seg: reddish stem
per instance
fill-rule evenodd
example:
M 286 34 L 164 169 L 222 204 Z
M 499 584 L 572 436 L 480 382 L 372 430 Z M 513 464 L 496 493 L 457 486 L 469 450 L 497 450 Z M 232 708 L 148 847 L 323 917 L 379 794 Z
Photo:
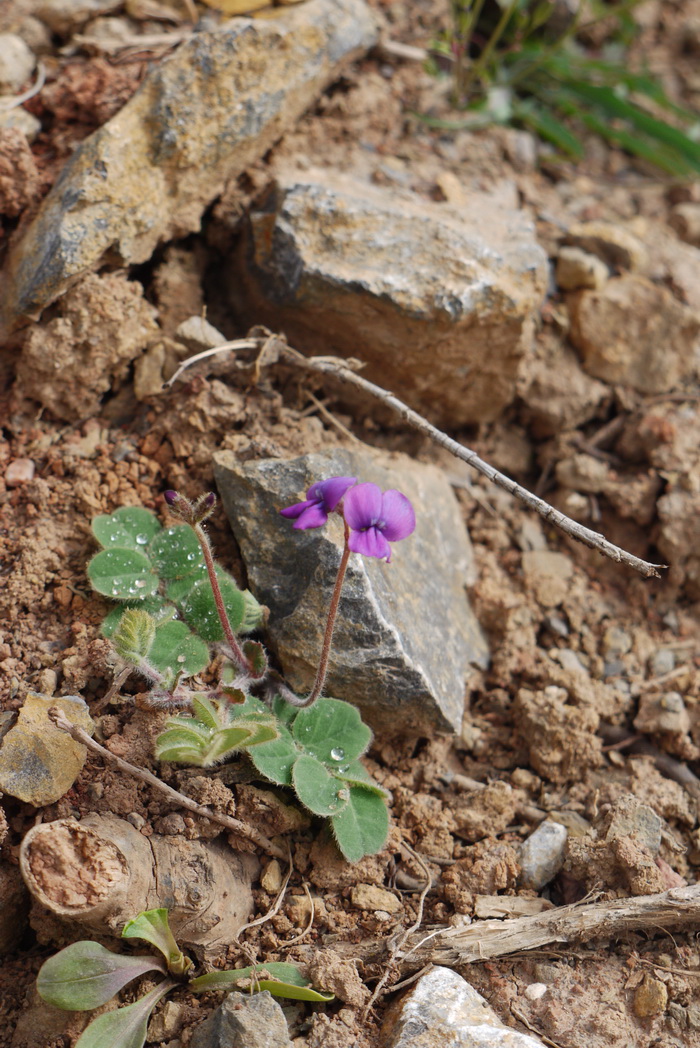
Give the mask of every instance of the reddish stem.
M 213 594 L 216 607 L 227 642 L 240 669 L 247 673 L 251 672 L 250 664 L 239 644 L 230 624 L 216 573 L 215 566 L 208 537 L 200 524 L 192 524 L 193 529 L 199 541 L 204 557 L 207 571 Z
M 302 705 L 306 707 L 312 705 L 320 695 L 325 681 L 340 597 L 350 555 L 349 542 L 350 528 L 344 519 L 344 548 L 329 608 L 322 650 L 314 684 L 312 690 Z

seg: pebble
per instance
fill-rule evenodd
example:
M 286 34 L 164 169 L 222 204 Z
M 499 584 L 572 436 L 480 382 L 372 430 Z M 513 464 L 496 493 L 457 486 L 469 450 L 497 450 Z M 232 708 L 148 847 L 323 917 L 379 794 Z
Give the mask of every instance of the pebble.
M 564 554 L 551 551 L 529 551 L 522 554 L 522 568 L 528 588 L 532 590 L 538 602 L 544 607 L 550 608 L 561 604 L 568 594 L 574 569 L 572 560 Z
M 5 482 L 8 487 L 16 487 L 32 480 L 35 472 L 35 464 L 31 459 L 25 458 L 19 458 L 12 461 L 8 466 L 5 472 Z
M 557 259 L 555 274 L 556 284 L 563 290 L 575 290 L 583 288 L 597 289 L 603 286 L 609 278 L 609 269 L 603 260 L 577 247 L 565 246 L 560 249 Z
M 642 982 L 637 988 L 634 997 L 633 1007 L 636 1015 L 641 1018 L 647 1018 L 664 1012 L 668 1002 L 668 992 L 666 984 L 646 973 Z
M 524 996 L 533 1001 L 541 999 L 546 994 L 548 989 L 547 985 L 541 982 L 535 982 L 526 987 L 524 991 Z
M 671 649 L 658 649 L 651 658 L 650 668 L 652 675 L 658 677 L 670 672 L 675 668 L 676 662 L 675 652 Z
M 673 209 L 669 219 L 669 223 L 677 233 L 680 239 L 695 246 L 700 246 L 700 204 L 691 202 L 677 204 Z
M 281 887 L 282 881 L 281 865 L 277 859 L 272 859 L 265 868 L 260 879 L 261 886 L 268 894 L 276 894 Z
M 685 734 L 690 730 L 690 715 L 680 692 L 670 691 L 660 695 L 644 694 L 640 697 L 638 713 L 634 720 L 634 727 L 639 731 L 650 734 L 661 732 L 667 732 Z
M 35 64 L 35 57 L 32 51 L 21 37 L 13 33 L 0 33 L 0 94 L 13 94 L 19 91 L 32 74 Z
M 221 1005 L 201 1025 L 197 1026 L 190 1042 L 190 1048 L 288 1048 L 292 1048 L 286 1020 L 281 1007 L 266 990 L 252 995 L 236 992 L 229 993 Z
M 0 129 L 7 128 L 16 128 L 23 132 L 30 144 L 35 141 L 41 129 L 41 121 L 31 113 L 19 106 L 0 112 Z
M 603 636 L 602 643 L 603 653 L 607 656 L 616 656 L 627 654 L 632 648 L 633 640 L 630 634 L 618 627 L 613 626 L 606 629 Z
M 504 1025 L 488 1003 L 467 981 L 450 969 L 436 966 L 419 980 L 409 994 L 390 1009 L 382 1029 L 380 1043 L 383 1048 L 484 1048 L 544 1048 L 540 1040 Z
M 403 908 L 401 902 L 392 892 L 371 884 L 360 883 L 353 887 L 351 893 L 351 903 L 354 908 L 371 911 L 384 911 L 388 914 L 400 912 Z
M 520 857 L 521 877 L 522 884 L 527 887 L 539 890 L 547 884 L 557 875 L 563 864 L 568 832 L 566 826 L 547 819 L 526 839 L 522 846 Z

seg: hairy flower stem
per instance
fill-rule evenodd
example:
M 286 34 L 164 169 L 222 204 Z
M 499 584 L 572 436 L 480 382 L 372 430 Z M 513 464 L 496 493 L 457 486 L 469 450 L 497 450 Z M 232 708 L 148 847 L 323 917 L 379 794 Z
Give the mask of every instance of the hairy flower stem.
M 250 674 L 252 667 L 239 644 L 231 627 L 216 574 L 214 561 L 209 540 L 201 525 L 202 524 L 191 524 L 201 547 L 217 610 L 224 633 L 234 659 L 243 672 Z
M 350 527 L 344 519 L 344 547 L 329 608 L 320 660 L 312 690 L 302 704 L 305 708 L 312 705 L 321 694 L 326 677 L 334 630 L 341 592 L 351 551 L 349 547 Z

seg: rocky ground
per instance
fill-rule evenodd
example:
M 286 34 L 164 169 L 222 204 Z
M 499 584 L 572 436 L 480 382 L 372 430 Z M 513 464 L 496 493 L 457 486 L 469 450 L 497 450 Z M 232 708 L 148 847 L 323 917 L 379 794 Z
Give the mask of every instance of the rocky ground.
M 696 944 L 700 735 L 700 437 L 697 345 L 700 332 L 700 196 L 697 185 L 672 182 L 591 138 L 585 161 L 574 167 L 519 130 L 434 131 L 415 114 L 446 114 L 445 87 L 385 42 L 425 46 L 447 18 L 447 4 L 313 0 L 224 27 L 217 11 L 176 0 L 5 0 L 0 20 L 0 288 L 0 572 L 0 692 L 5 732 L 31 692 L 86 699 L 104 747 L 186 791 L 189 773 L 157 766 L 150 748 L 163 714 L 140 707 L 135 677 L 115 703 L 99 708 L 112 677 L 109 645 L 98 632 L 108 604 L 91 592 L 85 572 L 92 516 L 132 504 L 163 512 L 162 491 L 173 487 L 192 497 L 216 487 L 224 500 L 209 528 L 218 557 L 272 608 L 267 641 L 295 687 L 312 674 L 324 594 L 309 590 L 308 561 L 271 512 L 286 492 L 302 494 L 305 471 L 345 464 L 411 492 L 419 518 L 415 544 L 397 548 L 393 562 L 349 581 L 376 613 L 362 666 L 352 657 L 357 635 L 340 625 L 331 693 L 360 704 L 376 732 L 366 767 L 391 792 L 391 831 L 385 851 L 351 866 L 314 825 L 230 766 L 189 781 L 196 797 L 293 846 L 294 871 L 279 909 L 234 945 L 192 943 L 195 955 L 216 966 L 299 959 L 338 997 L 332 1006 L 289 1005 L 261 1021 L 271 1044 L 337 1048 L 418 1045 L 412 1015 L 443 1044 L 452 1023 L 461 1044 L 610 1048 L 700 1046 L 700 955 Z M 118 816 L 144 838 L 166 840 L 176 855 L 229 835 L 91 754 L 74 785 L 57 802 L 21 801 L 3 786 L 0 1046 L 62 1048 L 74 1044 L 84 1022 L 41 1003 L 33 986 L 45 957 L 82 933 L 30 896 L 19 873 L 19 845 L 34 824 Z M 639 558 L 669 566 L 660 579 L 646 578 L 565 536 L 367 395 L 277 358 L 253 368 L 251 354 L 208 360 L 163 391 L 179 361 L 218 338 L 240 338 L 256 323 L 281 333 L 302 353 L 359 358 L 367 378 L 390 390 L 497 468 Z M 636 9 L 643 30 L 637 47 L 675 99 L 697 106 L 698 4 L 649 1 Z M 222 999 L 178 993 L 151 1020 L 147 1044 L 174 1048 L 220 1044 L 205 1022 Z M 250 920 L 268 913 L 281 885 L 281 862 L 258 850 Z M 577 902 L 602 916 L 592 932 L 563 935 L 559 925 Z M 491 1040 L 467 1039 L 484 997 L 493 1010 Z M 285 594 L 275 606 L 275 557 L 285 561 Z M 415 988 L 391 989 L 434 963 Z M 615 923 L 616 906 L 629 906 L 628 924 Z

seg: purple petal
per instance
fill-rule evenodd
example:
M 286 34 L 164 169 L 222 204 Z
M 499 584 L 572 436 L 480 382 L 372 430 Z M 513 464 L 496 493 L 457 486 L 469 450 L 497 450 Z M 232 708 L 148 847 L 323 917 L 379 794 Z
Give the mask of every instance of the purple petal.
M 414 509 L 409 499 L 398 490 L 392 489 L 384 492 L 382 500 L 382 511 L 381 516 L 384 523 L 382 530 L 385 537 L 390 541 L 398 541 L 411 535 L 415 529 L 416 521 Z
M 344 504 L 344 515 L 349 527 L 357 531 L 372 527 L 381 517 L 382 503 L 382 494 L 378 486 L 372 483 L 361 483 L 350 489 L 347 493 Z M 358 553 L 363 551 L 353 550 Z
M 356 482 L 357 478 L 353 477 L 333 477 L 326 480 L 312 485 L 307 494 L 309 498 L 321 499 L 329 513 L 334 510 L 349 488 L 353 486 Z
M 351 551 L 367 556 L 390 560 L 391 556 L 390 546 L 378 528 L 371 527 L 364 531 L 351 531 L 348 545 Z
M 328 514 L 323 506 L 316 502 L 312 502 L 301 514 L 294 524 L 294 528 L 300 530 L 322 527 L 328 522 Z
M 309 500 L 307 501 L 301 502 L 285 508 L 279 511 L 281 515 L 289 519 L 297 519 L 306 510 L 310 507 L 317 504 L 317 500 Z

